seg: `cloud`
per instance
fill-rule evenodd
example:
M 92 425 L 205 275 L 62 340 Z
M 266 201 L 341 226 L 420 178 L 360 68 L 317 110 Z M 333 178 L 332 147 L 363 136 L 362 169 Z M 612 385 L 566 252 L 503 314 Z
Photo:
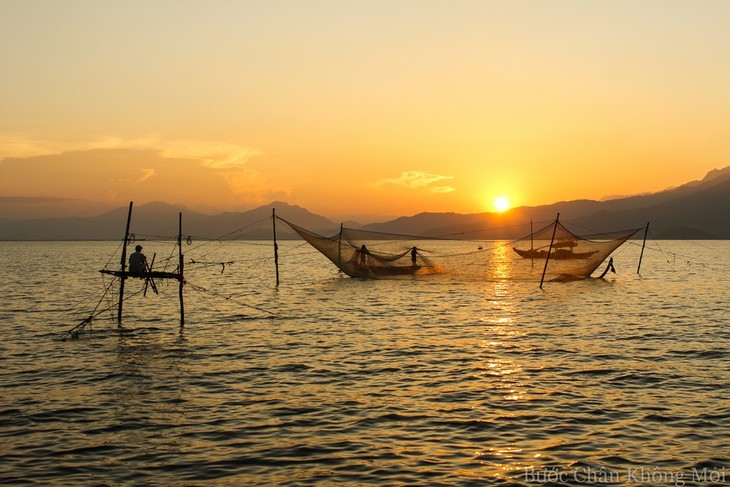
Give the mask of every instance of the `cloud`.
M 455 191 L 453 187 L 448 186 L 428 187 L 435 183 L 444 180 L 454 179 L 453 177 L 433 174 L 422 171 L 411 170 L 403 172 L 400 177 L 392 179 L 384 179 L 370 184 L 371 187 L 380 188 L 386 186 L 401 186 L 413 189 L 427 188 L 431 193 L 445 193 Z
M 87 148 L 155 150 L 163 157 L 174 159 L 193 159 L 201 161 L 208 168 L 223 170 L 238 169 L 246 165 L 251 158 L 263 155 L 262 151 L 230 143 L 200 140 L 182 139 L 164 140 L 153 136 L 135 139 L 125 139 L 113 137 L 104 138 L 90 143 Z
M 140 168 L 141 176 L 134 180 L 135 183 L 141 183 L 151 178 L 156 174 L 156 170 L 153 168 Z M 109 183 L 128 183 L 133 180 L 130 178 L 108 178 Z
M 97 149 L 117 149 L 150 150 L 155 152 L 166 158 L 195 159 L 211 169 L 226 170 L 238 169 L 246 165 L 251 158 L 263 155 L 262 151 L 230 143 L 213 141 L 182 139 L 163 139 L 154 135 L 136 138 L 127 138 L 112 136 L 103 137 L 91 140 L 81 140 L 64 142 L 41 140 L 17 134 L 0 134 L 0 160 L 12 158 L 23 158 Z M 147 178 L 153 175 L 149 174 Z
M 26 136 L 15 134 L 0 133 L 0 161 L 12 158 L 25 158 L 51 154 L 57 154 L 64 151 L 63 144 L 57 142 L 37 140 Z
M 262 155 L 261 151 L 230 143 L 189 140 L 163 140 L 154 136 L 135 139 L 109 137 L 79 142 L 53 143 L 0 133 L 0 190 L 0 194 L 7 196 L 37 196 L 76 198 L 82 195 L 89 200 L 111 202 L 131 200 L 141 201 L 162 200 L 177 202 L 184 201 L 188 204 L 213 209 L 235 209 L 243 205 L 264 204 L 273 195 L 291 194 L 292 189 L 268 178 L 264 173 L 247 165 L 251 158 Z
M 269 202 L 273 199 L 280 199 L 290 197 L 293 191 L 291 187 L 272 182 L 263 176 L 257 171 L 246 169 L 228 173 L 224 175 L 225 178 L 231 191 L 239 197 L 241 201 L 245 201 L 251 204 L 264 204 Z
M 139 183 L 143 182 L 155 175 L 155 169 L 153 168 L 144 168 L 142 169 L 143 175 L 136 181 Z
M 249 160 L 254 157 L 264 155 L 261 151 L 233 144 L 225 143 L 187 140 L 178 140 L 167 143 L 162 153 L 163 157 L 178 158 L 193 158 L 203 161 L 205 165 L 211 168 L 224 170 L 233 169 L 238 169 L 246 165 Z

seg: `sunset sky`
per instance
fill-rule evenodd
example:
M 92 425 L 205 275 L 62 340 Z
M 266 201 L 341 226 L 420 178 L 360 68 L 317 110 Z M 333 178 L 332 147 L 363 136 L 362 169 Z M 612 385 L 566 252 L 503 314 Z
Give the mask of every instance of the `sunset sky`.
M 493 202 L 501 195 L 516 206 L 655 191 L 703 177 L 710 169 L 730 166 L 730 1 L 614 0 L 502 0 L 261 0 L 0 0 L 0 197 L 68 198 L 118 206 L 162 200 L 203 211 L 245 210 L 280 199 L 332 218 L 372 219 L 430 211 L 469 213 L 494 211 Z

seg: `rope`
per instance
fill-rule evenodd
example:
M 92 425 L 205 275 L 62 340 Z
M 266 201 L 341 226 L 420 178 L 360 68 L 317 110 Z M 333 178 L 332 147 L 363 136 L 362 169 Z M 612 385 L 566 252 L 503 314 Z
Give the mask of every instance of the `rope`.
M 264 222 L 268 221 L 272 217 L 267 217 L 260 220 L 240 228 L 216 238 L 209 239 L 201 238 L 201 240 L 207 240 L 201 244 L 196 247 L 191 248 L 190 251 L 193 252 L 216 241 L 223 245 L 224 245 L 224 240 L 231 236 L 253 227 L 260 225 Z M 236 241 L 236 239 L 232 239 L 227 242 L 228 244 L 232 241 Z M 209 254 L 203 254 L 201 258 L 206 256 Z
M 689 265 L 701 265 L 707 268 L 717 271 L 726 271 L 726 268 L 710 264 L 703 261 L 695 260 L 693 256 L 687 255 L 672 251 L 664 250 L 657 239 L 653 238 L 651 229 L 647 235 L 647 244 L 644 250 L 659 252 L 667 263 L 673 268 L 676 273 L 677 270 L 675 266 L 677 257 L 679 257 Z M 718 253 L 718 249 L 698 243 L 693 240 L 688 240 L 681 238 L 675 238 L 687 244 L 703 248 Z M 628 245 L 640 247 L 643 245 L 630 239 L 625 247 L 622 246 L 614 251 L 614 255 L 618 255 L 625 251 Z M 720 250 L 719 251 L 725 255 L 730 255 L 730 253 Z M 665 232 L 661 232 L 662 235 L 672 235 Z
M 451 234 L 445 234 L 438 237 L 440 238 L 446 238 L 451 236 L 466 235 L 470 234 L 479 233 L 491 232 L 499 230 L 508 230 L 525 227 L 529 224 L 523 222 L 522 224 L 518 224 L 499 227 L 495 227 L 478 230 L 469 231 L 465 232 L 458 232 Z M 544 221 L 536 221 L 532 224 L 550 224 L 554 223 L 554 220 L 546 220 Z M 481 240 L 471 240 L 474 241 L 490 241 L 493 239 L 483 239 Z M 454 240 L 461 240 L 459 239 L 451 239 Z M 520 239 L 518 237 L 515 241 Z
M 81 300 L 72 305 L 67 309 L 65 311 L 61 312 L 59 316 L 63 316 L 67 314 L 73 314 L 78 313 L 78 309 L 86 305 L 91 302 L 93 298 L 89 297 Z M 102 299 L 109 289 L 113 283 L 113 280 L 107 287 L 102 294 Z M 102 281 L 104 281 L 103 278 L 103 273 L 102 276 Z M 97 307 L 99 305 L 97 302 Z
M 200 293 L 207 293 L 219 298 L 234 302 L 234 303 L 268 314 L 272 317 L 276 317 L 276 314 L 270 311 L 233 299 L 233 295 L 225 295 L 218 293 L 212 292 L 205 288 L 193 284 L 188 282 L 187 284 L 192 288 Z
M 61 336 L 60 340 L 65 341 L 70 338 L 75 339 L 83 332 L 87 325 L 91 325 L 92 321 L 98 316 L 117 307 L 118 303 L 113 303 L 105 308 L 99 309 L 99 307 L 104 300 L 115 281 L 113 280 L 107 287 L 100 298 L 97 304 L 88 317 L 84 319 L 78 324 L 68 330 Z M 124 296 L 124 301 L 129 299 L 142 293 L 143 289 L 138 291 Z
M 222 312 L 202 293 L 207 290 L 204 288 L 190 284 L 192 283 L 187 283 L 189 287 L 190 287 L 200 295 L 202 299 L 203 299 L 216 311 L 220 313 Z

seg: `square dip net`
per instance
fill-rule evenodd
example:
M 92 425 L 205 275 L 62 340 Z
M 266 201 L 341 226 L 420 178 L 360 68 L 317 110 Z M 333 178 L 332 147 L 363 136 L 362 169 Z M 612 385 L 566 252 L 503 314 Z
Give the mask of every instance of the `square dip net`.
M 623 231 L 577 236 L 557 221 L 516 240 L 476 240 L 472 238 L 430 237 L 377 232 L 341 227 L 339 232 L 331 236 L 320 235 L 281 218 L 277 217 L 348 276 L 359 278 L 387 278 L 439 274 L 449 274 L 468 279 L 541 279 L 544 273 L 545 280 L 570 280 L 588 278 L 610 254 L 638 232 L 640 228 Z

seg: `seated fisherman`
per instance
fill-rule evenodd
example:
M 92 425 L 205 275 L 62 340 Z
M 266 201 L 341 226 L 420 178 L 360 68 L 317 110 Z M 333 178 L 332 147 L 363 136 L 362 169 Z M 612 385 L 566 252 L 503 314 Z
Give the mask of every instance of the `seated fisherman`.
M 135 248 L 136 251 L 130 255 L 129 260 L 129 272 L 139 274 L 146 272 L 147 268 L 147 263 L 146 256 L 142 252 L 143 247 L 141 245 L 137 245 Z

